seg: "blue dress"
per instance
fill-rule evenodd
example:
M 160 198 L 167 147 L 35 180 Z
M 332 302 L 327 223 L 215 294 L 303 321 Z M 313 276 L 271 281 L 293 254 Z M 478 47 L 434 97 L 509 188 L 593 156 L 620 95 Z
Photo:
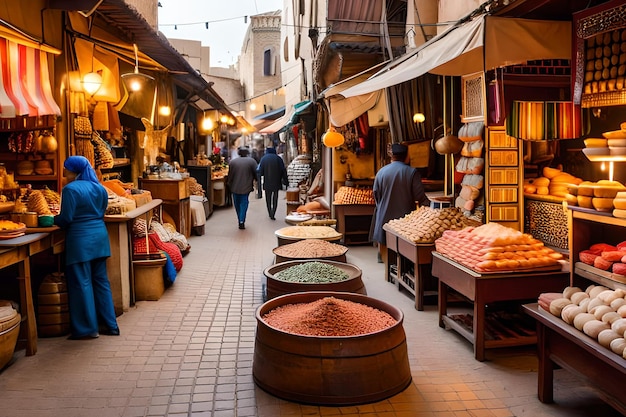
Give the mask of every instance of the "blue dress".
M 76 180 L 67 184 L 62 190 L 60 215 L 55 216 L 55 224 L 66 230 L 65 248 L 66 274 L 69 299 L 71 328 L 73 337 L 93 336 L 98 333 L 99 321 L 110 330 L 118 329 L 106 266 L 106 258 L 110 256 L 110 249 L 108 233 L 103 218 L 108 202 L 107 192 L 101 185 L 90 181 Z

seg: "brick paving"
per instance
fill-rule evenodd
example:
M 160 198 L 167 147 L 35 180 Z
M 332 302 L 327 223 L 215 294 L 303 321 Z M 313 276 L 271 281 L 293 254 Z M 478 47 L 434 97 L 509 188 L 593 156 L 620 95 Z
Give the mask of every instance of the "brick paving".
M 376 263 L 376 250 L 370 246 L 354 246 L 348 250 L 348 260 L 361 268 L 368 295 L 395 305 L 405 313 L 404 322 L 413 382 L 402 393 L 376 403 L 348 407 L 329 407 L 299 404 L 279 399 L 256 387 L 251 376 L 256 324 L 253 312 L 263 301 L 263 269 L 273 263 L 272 249 L 276 246 L 275 230 L 284 226 L 285 202 L 283 194 L 275 222 L 268 218 L 264 200 L 251 197 L 246 230 L 238 230 L 234 208 L 218 208 L 207 222 L 205 235 L 190 237 L 192 247 L 175 282 L 158 301 L 140 301 L 118 318 L 121 331 L 120 337 L 103 336 L 91 341 L 69 341 L 64 337 L 39 339 L 38 354 L 26 358 L 23 350 L 16 352 L 12 363 L 0 375 L 0 417 L 130 417 L 155 416 L 274 417 L 278 416 L 483 417 L 556 417 L 599 416 L 612 417 L 620 415 L 600 400 L 597 394 L 563 369 L 555 372 L 555 404 L 545 405 L 537 400 L 537 364 L 533 347 L 489 350 L 486 362 L 475 362 L 471 345 L 456 333 L 438 327 L 436 305 L 428 304 L 423 312 L 415 311 L 412 297 L 384 280 L 384 265 Z

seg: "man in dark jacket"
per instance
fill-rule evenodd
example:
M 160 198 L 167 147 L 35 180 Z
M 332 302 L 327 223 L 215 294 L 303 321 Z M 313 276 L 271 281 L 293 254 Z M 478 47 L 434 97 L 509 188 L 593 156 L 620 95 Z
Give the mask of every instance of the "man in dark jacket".
M 376 205 L 373 217 L 371 232 L 372 240 L 379 243 L 379 261 L 385 261 L 386 255 L 386 234 L 382 226 L 390 220 L 400 218 L 413 211 L 419 206 L 430 206 L 430 201 L 425 193 L 419 172 L 409 165 L 408 149 L 406 145 L 395 143 L 392 147 L 391 163 L 381 168 L 376 174 L 373 187 L 373 192 Z
M 278 198 L 278 192 L 282 187 L 282 185 L 288 185 L 287 175 L 283 160 L 276 153 L 275 148 L 267 148 L 265 154 L 261 159 L 257 169 L 260 177 L 263 179 L 263 190 L 265 190 L 266 205 L 270 219 L 275 220 L 275 213 L 277 208 Z
M 239 225 L 239 229 L 245 229 L 245 223 L 247 211 L 249 203 L 249 193 L 254 189 L 253 185 L 256 178 L 256 171 L 257 165 L 255 160 L 249 156 L 249 150 L 242 146 L 238 151 L 239 157 L 230 161 L 227 182 L 233 197 L 233 204 L 237 214 Z

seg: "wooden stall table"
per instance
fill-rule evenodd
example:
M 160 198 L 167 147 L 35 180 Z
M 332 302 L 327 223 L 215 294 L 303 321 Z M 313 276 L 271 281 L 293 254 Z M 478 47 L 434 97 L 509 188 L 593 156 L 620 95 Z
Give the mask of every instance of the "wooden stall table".
M 404 237 L 397 234 L 386 224 L 382 226 L 386 233 L 387 249 L 387 264 L 385 270 L 385 276 L 387 281 L 391 282 L 396 281 L 399 289 L 404 288 L 415 296 L 415 308 L 420 311 L 424 310 L 425 282 L 425 277 L 422 270 L 423 265 L 430 265 L 432 261 L 432 252 L 435 248 L 434 243 L 429 243 L 419 244 L 408 240 Z M 412 266 L 413 274 L 411 274 L 409 266 Z
M 337 222 L 337 230 L 344 235 L 342 244 L 349 245 L 354 245 L 371 243 L 369 236 L 373 213 L 376 205 L 360 204 L 333 204 L 334 211 Z
M 20 331 L 20 338 L 26 338 L 26 356 L 36 355 L 37 350 L 37 327 L 32 293 L 31 276 L 30 257 L 49 249 L 55 254 L 63 253 L 64 247 L 64 234 L 57 226 L 52 227 L 27 229 L 26 234 L 12 239 L 0 240 L 0 264 L 2 268 L 17 264 L 19 272 L 20 304 L 22 319 Z
M 437 252 L 432 252 L 432 274 L 439 279 L 438 311 L 439 317 L 439 326 L 445 329 L 446 325 L 460 334 L 473 344 L 475 357 L 479 361 L 485 360 L 485 349 L 501 347 L 518 346 L 536 343 L 536 335 L 528 336 L 520 335 L 516 337 L 492 340 L 485 340 L 485 306 L 490 303 L 504 301 L 537 299 L 540 294 L 546 292 L 561 292 L 569 283 L 569 273 L 560 271 L 560 267 L 530 270 L 523 272 L 513 272 L 479 273 Z M 469 331 L 447 314 L 448 288 L 453 289 L 473 302 L 473 310 L 472 331 Z
M 111 255 L 107 260 L 107 271 L 112 293 L 116 317 L 129 309 L 131 304 L 135 302 L 134 295 L 134 280 L 132 263 L 133 257 L 132 234 L 132 224 L 135 219 L 142 218 L 147 222 L 152 217 L 153 211 L 159 209 L 162 203 L 162 199 L 154 199 L 149 202 L 140 206 L 133 210 L 121 215 L 105 215 L 104 219 L 109 237 L 111 251 Z
M 577 376 L 596 389 L 602 398 L 622 414 L 626 416 L 626 393 L 623 388 L 623 382 L 626 377 L 626 366 L 622 357 L 562 320 L 539 308 L 537 302 L 523 306 L 525 312 L 537 321 L 538 367 L 538 399 L 544 403 L 553 403 L 553 371 L 557 365 Z

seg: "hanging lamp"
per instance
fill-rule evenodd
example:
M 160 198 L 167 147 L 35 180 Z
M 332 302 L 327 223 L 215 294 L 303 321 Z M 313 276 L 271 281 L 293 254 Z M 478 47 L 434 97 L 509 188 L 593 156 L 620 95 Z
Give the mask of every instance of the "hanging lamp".
M 336 131 L 335 127 L 330 124 L 328 129 L 322 136 L 322 141 L 325 146 L 330 147 L 336 147 L 340 146 L 344 144 L 345 140 L 344 136 L 340 133 Z
M 148 81 L 153 81 L 154 79 L 152 76 L 145 74 L 139 72 L 138 51 L 137 45 L 133 43 L 135 58 L 135 63 L 134 72 L 122 74 L 121 77 L 127 89 L 132 92 L 136 92 L 142 89 L 144 84 Z

